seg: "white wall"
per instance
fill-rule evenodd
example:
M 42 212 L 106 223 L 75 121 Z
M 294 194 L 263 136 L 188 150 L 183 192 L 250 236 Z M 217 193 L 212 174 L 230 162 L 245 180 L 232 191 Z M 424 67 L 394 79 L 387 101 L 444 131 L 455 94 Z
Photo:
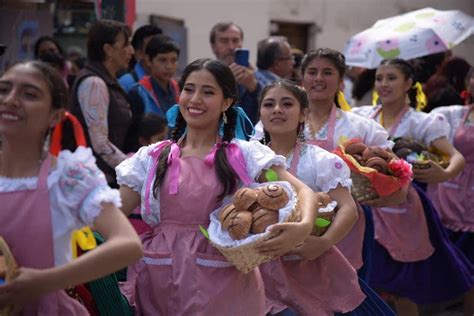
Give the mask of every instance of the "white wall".
M 216 22 L 230 20 L 235 22 L 243 28 L 245 36 L 244 46 L 251 50 L 251 60 L 255 61 L 256 42 L 269 35 L 269 20 L 275 20 L 293 22 L 315 23 L 322 29 L 311 41 L 318 47 L 330 47 L 335 49 L 342 50 L 347 40 L 353 35 L 371 26 L 378 19 L 385 18 L 428 6 L 438 9 L 459 9 L 470 15 L 474 15 L 474 0 L 343 0 L 137 0 L 137 25 L 147 23 L 150 14 L 156 14 L 184 20 L 188 31 L 188 62 L 203 57 L 213 57 L 209 42 L 209 31 Z M 455 54 L 465 58 L 474 66 L 474 35 L 453 49 Z

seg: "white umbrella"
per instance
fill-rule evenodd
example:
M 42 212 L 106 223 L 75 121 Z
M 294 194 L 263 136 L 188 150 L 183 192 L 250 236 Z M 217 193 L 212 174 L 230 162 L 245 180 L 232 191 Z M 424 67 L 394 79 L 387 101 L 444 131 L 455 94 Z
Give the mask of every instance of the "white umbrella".
M 383 59 L 399 58 L 406 59 L 412 59 L 448 50 L 455 46 L 474 33 L 474 18 L 458 10 L 442 11 L 431 8 L 425 8 L 401 15 L 377 21 L 371 28 L 355 35 L 348 41 L 344 50 L 347 65 L 373 69 L 377 67 Z

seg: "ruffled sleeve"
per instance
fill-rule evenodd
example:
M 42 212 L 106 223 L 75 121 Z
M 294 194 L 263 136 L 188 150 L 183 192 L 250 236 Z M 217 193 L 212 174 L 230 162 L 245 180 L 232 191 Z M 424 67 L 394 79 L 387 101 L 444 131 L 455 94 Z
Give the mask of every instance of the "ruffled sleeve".
M 136 192 L 140 194 L 142 190 L 144 184 L 146 180 L 147 171 L 150 166 L 152 162 L 152 158 L 149 154 L 150 150 L 152 150 L 156 144 L 151 145 L 143 147 L 139 149 L 139 151 L 129 158 L 120 163 L 116 168 L 117 179 L 118 185 L 125 185 L 129 187 Z
M 454 135 L 457 129 L 461 124 L 464 112 L 466 110 L 466 106 L 460 105 L 452 105 L 450 106 L 446 106 L 438 107 L 432 110 L 431 113 L 434 114 L 436 113 L 444 115 L 447 120 L 450 127 L 449 140 L 453 144 Z
M 443 114 L 439 113 L 428 113 L 430 114 L 425 114 L 421 121 L 420 119 L 416 127 L 417 131 L 418 139 L 422 140 L 424 144 L 429 145 L 435 140 L 442 137 L 449 137 L 450 130 L 450 126 L 447 119 Z
M 246 166 L 248 174 L 251 179 L 257 180 L 263 170 L 268 169 L 272 166 L 276 165 L 285 168 L 286 166 L 286 162 L 285 157 L 280 155 L 276 155 L 270 148 L 256 141 L 244 141 L 236 139 L 232 141 L 235 142 L 239 145 L 246 163 Z
M 100 213 L 102 209 L 101 203 L 106 202 L 113 203 L 117 208 L 121 208 L 121 202 L 118 190 L 111 189 L 107 184 L 104 174 L 99 169 L 95 163 L 95 159 L 90 148 L 78 147 L 75 152 L 70 152 L 69 150 L 61 151 L 58 157 L 57 166 L 48 179 L 48 184 L 51 188 L 51 203 L 56 211 L 60 212 L 65 221 L 64 227 L 73 226 L 77 226 L 72 223 L 78 221 L 85 225 L 92 225 L 95 219 Z
M 361 135 L 357 137 L 364 139 L 363 142 L 367 145 L 372 146 L 376 146 L 384 148 L 393 148 L 393 142 L 389 140 L 389 133 L 385 130 L 383 126 L 378 123 L 374 120 L 369 118 L 374 109 L 375 111 L 374 107 L 365 106 L 360 109 L 354 109 L 353 112 L 345 112 L 345 114 L 350 123 L 351 129 L 352 129 L 349 134 L 350 138 L 354 138 L 354 135 Z
M 312 170 L 308 170 L 308 172 L 312 172 L 316 186 L 318 187 L 320 191 L 327 192 L 335 188 L 339 185 L 350 190 L 353 181 L 350 178 L 350 170 L 341 158 L 334 154 L 330 153 L 315 146 L 309 146 L 308 150 L 312 161 Z

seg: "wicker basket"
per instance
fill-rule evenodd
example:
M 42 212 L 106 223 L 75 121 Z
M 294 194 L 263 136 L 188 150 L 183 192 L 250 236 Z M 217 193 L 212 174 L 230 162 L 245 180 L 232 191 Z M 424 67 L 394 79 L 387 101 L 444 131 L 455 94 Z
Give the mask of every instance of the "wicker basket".
M 277 234 L 267 232 L 260 234 L 261 236 L 248 243 L 244 242 L 251 237 L 249 237 L 243 240 L 241 245 L 228 247 L 229 246 L 224 246 L 213 241 L 211 236 L 210 242 L 215 248 L 219 250 L 221 254 L 239 270 L 245 273 L 247 273 L 259 265 L 272 259 L 271 257 L 264 255 L 257 251 L 256 246 L 265 241 L 277 236 Z M 285 208 L 291 207 L 292 209 L 283 221 L 279 222 L 293 222 L 299 220 L 299 213 L 297 209 L 297 202 L 296 193 L 289 183 L 283 186 L 288 191 L 289 188 L 292 197 Z M 260 184 L 252 184 L 251 187 L 254 188 L 265 185 L 266 183 Z M 276 184 L 282 184 L 282 182 L 272 182 Z M 220 209 L 212 213 L 218 214 Z M 211 226 L 213 220 L 211 216 Z
M 15 260 L 7 244 L 4 239 L 0 236 L 0 253 L 3 257 L 5 261 L 6 271 L 5 281 L 8 282 L 15 278 L 17 276 L 18 272 L 18 268 Z M 2 309 L 0 309 L 0 315 L 3 316 L 7 316 L 11 315 L 12 310 L 14 306 L 7 306 Z
M 357 201 L 361 202 L 378 198 L 379 196 L 373 187 L 369 179 L 362 175 L 351 170 L 351 177 L 353 184 L 351 191 L 352 194 Z

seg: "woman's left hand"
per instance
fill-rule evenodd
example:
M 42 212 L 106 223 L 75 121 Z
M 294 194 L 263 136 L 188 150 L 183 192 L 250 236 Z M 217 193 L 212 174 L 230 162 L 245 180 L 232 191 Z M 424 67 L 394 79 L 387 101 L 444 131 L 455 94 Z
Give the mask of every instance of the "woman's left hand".
M 437 163 L 431 160 L 428 161 L 429 167 L 430 168 L 423 169 L 417 168 L 413 168 L 414 178 L 416 180 L 420 182 L 429 183 L 436 183 L 444 181 L 445 179 L 449 177 L 444 169 Z
M 407 185 L 399 190 L 387 196 L 365 201 L 364 201 L 360 204 L 366 205 L 372 207 L 381 207 L 396 206 L 406 201 L 409 187 L 409 185 Z
M 278 232 L 279 234 L 273 238 L 263 242 L 256 247 L 259 252 L 270 257 L 275 258 L 283 255 L 295 249 L 296 247 L 301 246 L 312 231 L 312 226 L 301 222 L 289 222 L 285 223 L 280 223 L 272 225 L 269 230 L 271 232 Z

